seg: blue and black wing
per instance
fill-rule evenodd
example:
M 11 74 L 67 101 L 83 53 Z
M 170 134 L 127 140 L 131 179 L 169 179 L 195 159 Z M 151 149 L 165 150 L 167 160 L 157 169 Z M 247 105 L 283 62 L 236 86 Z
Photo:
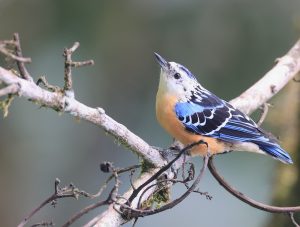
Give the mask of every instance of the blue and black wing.
M 256 144 L 262 150 L 274 157 L 284 162 L 292 163 L 290 156 L 278 144 L 275 139 L 271 138 L 258 127 L 254 121 L 240 111 L 236 109 L 228 103 L 203 88 L 197 88 L 188 102 L 180 102 L 176 104 L 175 111 L 178 118 L 189 132 L 196 134 L 213 137 L 228 142 L 250 142 Z

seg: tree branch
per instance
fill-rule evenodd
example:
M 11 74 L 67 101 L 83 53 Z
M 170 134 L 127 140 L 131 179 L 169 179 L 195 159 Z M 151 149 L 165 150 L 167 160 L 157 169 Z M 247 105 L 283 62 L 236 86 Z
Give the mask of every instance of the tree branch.
M 290 49 L 288 53 L 282 57 L 276 60 L 277 64 L 258 81 L 248 89 L 236 98 L 230 101 L 231 104 L 247 114 L 249 114 L 256 110 L 260 106 L 261 106 L 265 103 L 282 89 L 289 81 L 295 77 L 300 70 L 300 38 L 294 46 Z
M 38 86 L 34 83 L 23 79 L 19 77 L 12 72 L 1 67 L 0 68 L 0 80 L 8 86 L 14 84 L 19 86 L 19 90 L 18 95 L 42 106 L 50 108 L 60 112 L 64 112 L 92 123 L 103 128 L 104 131 L 110 134 L 126 147 L 136 153 L 141 157 L 156 166 L 162 166 L 165 162 L 158 150 L 153 148 L 143 140 L 129 130 L 123 125 L 117 122 L 106 114 L 102 108 L 94 108 L 87 106 L 79 101 L 60 92 L 51 92 Z
M 106 211 L 105 211 L 87 223 L 84 227 L 88 227 L 93 226 L 102 227 L 119 226 L 123 223 L 128 221 L 123 218 L 121 214 L 118 210 L 120 209 L 120 205 L 117 205 L 111 204 Z M 155 168 L 156 169 L 152 169 L 148 172 L 143 173 L 134 183 L 135 188 L 137 188 L 143 184 L 151 178 L 159 169 Z M 126 202 L 132 194 L 133 190 L 131 187 L 117 202 L 117 204 L 127 203 Z M 155 191 L 156 187 L 153 187 L 144 194 L 142 200 L 143 201 L 147 200 Z M 132 205 L 132 207 L 137 207 L 138 203 L 138 200 L 139 196 L 138 196 L 133 200 Z M 157 183 L 155 179 L 153 183 Z
M 76 62 L 72 61 L 72 54 L 79 48 L 80 44 L 79 42 L 75 42 L 71 48 L 65 48 L 64 51 L 63 55 L 65 59 L 65 69 L 64 78 L 65 82 L 64 89 L 66 91 L 70 91 L 72 88 L 72 67 L 79 67 L 89 65 L 94 65 L 94 61 L 93 60 L 89 60 L 81 62 Z
M 45 200 L 39 205 L 22 220 L 18 227 L 22 227 L 25 226 L 32 216 L 36 214 L 42 208 L 49 203 L 50 203 L 55 206 L 57 199 L 64 198 L 71 198 L 69 197 L 78 198 L 81 194 L 81 196 L 90 197 L 90 194 L 77 188 L 72 184 L 69 185 L 62 188 L 59 188 L 60 179 L 56 179 L 55 182 L 54 193 Z
M 224 180 L 224 179 L 217 171 L 215 167 L 213 162 L 213 158 L 210 158 L 208 165 L 209 169 L 212 174 L 222 187 L 223 187 L 231 194 L 236 197 L 240 200 L 255 208 L 272 213 L 282 213 L 299 212 L 300 210 L 300 206 L 292 207 L 282 207 L 272 206 L 258 202 L 249 197 L 248 197 L 234 188 L 228 183 Z
M 25 66 L 26 61 L 21 61 L 17 60 L 17 64 L 20 72 L 21 77 L 27 80 L 32 80 L 32 78 L 29 74 Z M 13 38 L 15 42 L 15 48 L 16 56 L 20 58 L 24 58 L 23 57 L 21 46 L 19 35 L 18 33 L 14 33 Z M 30 60 L 26 62 L 29 63 L 32 61 Z

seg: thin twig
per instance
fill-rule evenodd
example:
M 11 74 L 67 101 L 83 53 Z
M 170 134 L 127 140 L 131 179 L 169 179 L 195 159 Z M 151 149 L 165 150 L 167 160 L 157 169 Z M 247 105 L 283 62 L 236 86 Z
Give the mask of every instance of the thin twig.
M 259 121 L 257 123 L 258 126 L 261 126 L 265 119 L 268 113 L 269 108 L 269 104 L 268 103 L 264 103 L 261 110 L 261 115 Z
M 195 142 L 189 145 L 182 149 L 176 157 L 166 165 L 164 166 L 150 178 L 136 189 L 136 190 L 133 191 L 127 202 L 129 206 L 130 206 L 134 198 L 136 198 L 136 197 L 142 189 L 150 183 L 155 180 L 163 173 L 171 167 L 184 153 L 193 147 L 200 144 L 206 144 L 207 147 L 208 145 L 205 141 L 201 140 L 197 142 Z
M 106 198 L 106 200 L 97 202 L 86 207 L 81 210 L 77 213 L 74 214 L 66 223 L 62 225 L 62 227 L 66 227 L 71 225 L 72 224 L 80 218 L 85 214 L 86 214 L 90 211 L 95 209 L 101 206 L 108 205 L 110 204 L 110 200 L 109 202 Z
M 26 225 L 29 220 L 30 220 L 33 215 L 37 213 L 40 209 L 52 201 L 55 200 L 56 196 L 55 193 L 53 194 L 44 201 L 37 207 L 28 215 L 26 216 L 18 226 L 18 227 L 22 227 Z
M 87 61 L 73 62 L 75 61 L 69 62 L 69 65 L 76 68 L 78 67 L 87 66 L 94 65 L 94 61 L 92 60 L 85 60 Z
M 181 177 L 185 177 L 181 180 L 177 179 L 167 179 L 169 178 L 157 180 L 156 183 L 152 184 L 145 188 L 139 197 L 138 203 L 137 204 L 137 208 L 140 208 L 141 206 L 141 201 L 144 195 L 147 191 L 153 187 L 158 186 L 159 186 L 157 190 L 152 194 L 156 195 L 155 194 L 169 186 L 170 185 L 162 185 L 162 184 L 171 182 L 173 184 L 180 183 L 184 184 L 187 189 L 191 188 L 190 187 L 188 184 L 188 182 L 192 181 L 194 179 L 195 173 L 194 165 L 193 163 L 189 163 L 190 165 L 189 173 L 187 177 L 183 176 Z M 192 191 L 201 194 L 201 192 L 197 190 Z
M 89 60 L 85 61 L 77 62 L 72 61 L 72 55 L 80 45 L 80 43 L 79 42 L 75 42 L 71 48 L 65 48 L 64 51 L 63 55 L 65 59 L 65 64 L 64 69 L 65 67 L 64 74 L 64 79 L 65 83 L 64 88 L 65 91 L 69 91 L 72 90 L 72 67 L 78 67 L 90 65 L 94 65 L 94 61 L 93 60 Z
M 296 227 L 300 227 L 300 226 L 296 221 L 294 217 L 294 212 L 289 212 L 289 216 L 292 221 L 292 222 L 295 226 Z
M 185 185 L 188 190 L 190 189 L 190 186 L 187 186 L 186 183 L 192 181 L 194 178 L 191 179 L 187 178 L 183 180 L 175 179 L 165 179 L 159 180 L 155 183 L 146 187 L 143 191 L 139 197 L 138 206 L 137 204 L 137 209 L 140 209 L 141 207 L 141 201 L 145 193 L 152 188 L 157 186 L 159 188 L 152 194 L 154 195 L 162 190 L 163 190 L 170 186 L 168 185 L 161 185 L 161 184 L 170 182 L 173 184 L 181 183 Z M 191 191 L 199 194 L 204 195 L 207 197 L 206 193 L 203 193 L 198 190 Z
M 133 222 L 133 223 L 132 227 L 135 227 L 137 223 L 138 219 L 139 218 L 135 218 Z
M 272 213 L 283 213 L 296 212 L 300 212 L 300 206 L 290 207 L 284 207 L 272 206 L 258 202 L 253 199 L 249 197 L 248 197 L 239 191 L 234 188 L 227 182 L 224 179 L 217 171 L 214 165 L 213 161 L 213 157 L 211 157 L 208 163 L 208 167 L 210 171 L 214 177 L 219 183 L 222 187 L 223 187 L 231 194 L 236 197 L 240 200 L 248 204 L 249 205 L 258 209 Z
M 133 175 L 135 172 L 135 170 L 131 170 L 129 177 L 130 183 L 131 186 L 134 191 L 136 189 L 133 183 Z
M 62 89 L 60 87 L 49 84 L 45 77 L 46 76 L 43 76 L 39 77 L 36 83 L 36 85 L 40 86 L 38 85 L 43 84 L 44 87 L 48 90 L 52 92 L 60 92 Z
M 7 49 L 6 48 L 5 46 L 1 45 L 0 46 L 0 52 L 4 55 L 12 59 L 17 61 L 18 62 L 22 62 L 27 63 L 31 62 L 31 59 L 30 58 L 20 57 L 17 56 L 11 52 Z
M 72 184 L 66 187 L 60 188 L 59 187 L 60 180 L 58 178 L 55 180 L 54 187 L 54 193 L 45 200 L 32 211 L 24 218 L 18 226 L 18 227 L 22 227 L 25 226 L 28 221 L 42 208 L 49 203 L 50 203 L 55 206 L 57 199 L 64 198 L 68 198 L 72 197 L 78 199 L 79 196 L 81 195 L 86 197 L 90 197 L 90 194 L 77 188 Z
M 207 154 L 204 158 L 203 166 L 202 167 L 199 174 L 192 185 L 191 186 L 183 195 L 169 203 L 161 207 L 156 209 L 144 210 L 135 209 L 128 206 L 124 204 L 123 207 L 123 208 L 128 210 L 130 215 L 131 215 L 131 218 L 142 217 L 156 214 L 166 210 L 172 208 L 184 200 L 189 194 L 193 192 L 201 180 L 206 169 L 208 163 L 209 157 Z
M 104 183 L 100 189 L 96 194 L 90 196 L 92 197 L 89 198 L 95 198 L 99 197 L 107 186 L 108 183 L 114 178 L 114 174 L 111 174 Z M 128 167 L 122 168 L 117 168 L 114 170 L 118 173 L 116 174 L 121 174 L 126 172 L 131 171 L 135 169 L 137 169 L 141 167 L 141 165 L 133 165 Z
M 67 91 L 72 89 L 72 68 L 71 64 L 72 60 L 71 57 L 73 53 L 79 46 L 80 45 L 79 42 L 75 42 L 71 48 L 65 48 L 64 51 L 63 55 L 65 59 L 65 63 L 64 70 L 65 68 L 64 75 L 64 82 L 65 80 L 64 90 L 68 90 Z
M 25 66 L 25 62 L 23 61 L 17 61 L 17 65 L 19 69 L 20 74 L 22 77 L 23 78 L 27 80 L 32 80 L 32 79 L 27 70 Z M 23 57 L 21 46 L 19 35 L 18 33 L 14 33 L 13 38 L 16 44 L 15 43 L 15 48 L 16 56 L 20 58 L 24 58 Z M 28 62 L 31 62 L 31 58 L 30 61 Z
M 61 226 L 65 227 L 69 226 L 72 224 L 84 215 L 93 210 L 101 206 L 108 205 L 114 202 L 116 195 L 116 194 L 115 190 L 118 188 L 120 183 L 118 179 L 118 174 L 121 174 L 135 169 L 140 168 L 141 165 L 135 165 L 123 168 L 115 168 L 110 164 L 112 166 L 108 167 L 112 170 L 113 173 L 107 179 L 103 185 L 100 189 L 98 193 L 95 194 L 90 196 L 90 198 L 95 198 L 100 196 L 105 188 L 106 188 L 109 181 L 114 178 L 115 180 L 115 185 L 113 189 L 111 191 L 107 199 L 100 201 L 97 202 L 86 207 L 82 209 L 77 213 L 76 213 L 63 225 Z M 102 164 L 104 165 L 108 162 L 104 163 Z
M 0 45 L 8 45 L 15 46 L 16 45 L 16 41 L 14 40 L 0 40 Z
M 54 226 L 54 225 L 53 221 L 49 221 L 51 222 L 42 222 L 31 225 L 31 227 L 46 226 Z

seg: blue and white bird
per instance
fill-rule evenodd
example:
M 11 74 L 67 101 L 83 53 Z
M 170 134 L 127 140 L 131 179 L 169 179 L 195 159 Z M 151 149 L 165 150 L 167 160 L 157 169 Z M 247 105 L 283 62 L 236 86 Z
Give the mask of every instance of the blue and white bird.
M 190 155 L 206 155 L 209 147 L 210 154 L 218 154 L 231 151 L 247 151 L 270 155 L 274 158 L 286 163 L 293 163 L 291 158 L 287 152 L 281 148 L 276 139 L 259 127 L 251 118 L 203 87 L 189 70 L 180 64 L 173 62 L 168 62 L 158 54 L 154 53 L 156 58 L 161 67 L 159 86 L 156 99 L 156 113 L 158 121 L 167 132 L 173 137 L 185 145 L 187 145 L 202 140 L 208 143 L 208 148 L 204 143 L 191 148 Z

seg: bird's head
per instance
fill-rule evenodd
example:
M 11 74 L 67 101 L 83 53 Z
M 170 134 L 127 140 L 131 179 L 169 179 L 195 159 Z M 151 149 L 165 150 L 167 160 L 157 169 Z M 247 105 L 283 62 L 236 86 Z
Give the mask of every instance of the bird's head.
M 191 92 L 195 87 L 200 85 L 199 84 L 195 77 L 188 69 L 181 65 L 177 63 L 173 62 L 169 62 L 159 55 L 160 54 L 155 53 L 155 56 L 157 61 L 161 67 L 160 79 L 159 86 L 159 91 L 161 92 L 165 92 L 171 95 L 173 95 L 180 99 L 184 99 L 188 98 L 191 94 Z

